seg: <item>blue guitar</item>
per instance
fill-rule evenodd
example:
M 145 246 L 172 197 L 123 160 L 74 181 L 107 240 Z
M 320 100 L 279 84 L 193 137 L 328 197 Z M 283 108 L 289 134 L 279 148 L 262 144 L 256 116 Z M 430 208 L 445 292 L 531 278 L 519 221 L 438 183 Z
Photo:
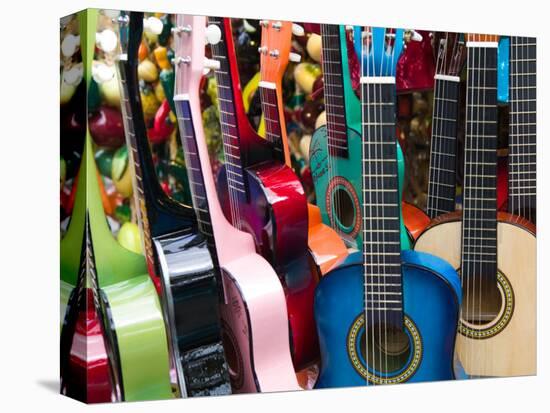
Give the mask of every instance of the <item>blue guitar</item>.
M 401 252 L 397 154 L 395 139 L 395 70 L 405 31 L 373 28 L 361 33 L 362 76 L 361 81 L 362 122 L 362 251 L 350 255 L 344 263 L 321 279 L 316 290 L 314 306 L 321 351 L 321 369 L 316 388 L 402 383 L 406 382 L 454 379 L 453 357 L 461 297 L 460 281 L 456 271 L 446 262 L 434 256 L 407 250 Z

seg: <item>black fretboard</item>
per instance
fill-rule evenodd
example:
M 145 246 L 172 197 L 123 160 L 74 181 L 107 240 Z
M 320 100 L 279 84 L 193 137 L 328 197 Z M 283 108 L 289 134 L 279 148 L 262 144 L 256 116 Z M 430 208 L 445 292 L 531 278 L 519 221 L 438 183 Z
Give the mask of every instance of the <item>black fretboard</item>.
M 192 195 L 192 199 L 194 208 L 197 218 L 199 229 L 204 236 L 210 248 L 211 254 L 216 257 L 215 241 L 213 231 L 206 190 L 198 150 L 196 138 L 189 101 L 185 100 L 177 100 L 175 103 L 185 157 L 189 183 Z
M 273 146 L 275 159 L 283 163 L 285 162 L 284 145 L 282 134 L 282 127 L 279 115 L 279 109 L 278 105 L 277 92 L 275 88 L 275 84 L 273 84 L 273 88 L 262 86 L 260 86 L 260 92 L 262 112 L 264 117 L 266 138 Z
M 536 39 L 527 37 L 510 37 L 510 70 L 509 88 L 510 95 L 509 132 L 508 211 L 520 215 L 534 222 L 536 221 L 536 88 Z
M 340 42 L 340 30 L 339 25 L 325 24 L 321 25 L 322 45 L 322 64 L 324 84 L 324 99 L 326 111 L 327 125 L 327 142 L 330 156 L 348 157 L 348 143 L 345 110 L 345 105 L 342 63 L 342 52 Z
M 468 46 L 467 65 L 467 89 L 464 182 L 462 243 L 462 282 L 465 293 L 470 294 L 483 285 L 487 288 L 496 287 L 497 262 L 497 225 L 496 216 L 497 212 L 496 191 L 497 155 L 497 46 L 491 47 Z
M 370 323 L 380 321 L 399 327 L 402 326 L 403 313 L 400 232 L 400 224 L 398 183 L 397 150 L 395 132 L 395 82 L 394 77 L 391 83 L 362 83 L 362 94 L 363 172 L 363 248 L 366 309 Z
M 440 77 L 436 76 L 435 80 L 432 125 L 432 131 L 430 151 L 429 181 L 427 207 L 427 214 L 432 219 L 438 216 L 455 210 L 456 182 L 456 147 L 458 116 L 458 104 L 460 83 L 458 77 Z
M 244 178 L 244 172 L 239 129 L 234 101 L 234 86 L 231 78 L 230 65 L 226 40 L 226 36 L 231 36 L 231 33 L 226 33 L 224 29 L 223 19 L 216 17 L 208 17 L 209 24 L 215 24 L 220 28 L 222 35 L 221 40 L 216 45 L 212 45 L 212 57 L 216 60 L 220 62 L 220 68 L 214 71 L 217 83 L 218 97 L 218 104 L 227 176 L 228 188 L 231 195 L 231 199 L 240 200 L 245 198 L 247 190 Z

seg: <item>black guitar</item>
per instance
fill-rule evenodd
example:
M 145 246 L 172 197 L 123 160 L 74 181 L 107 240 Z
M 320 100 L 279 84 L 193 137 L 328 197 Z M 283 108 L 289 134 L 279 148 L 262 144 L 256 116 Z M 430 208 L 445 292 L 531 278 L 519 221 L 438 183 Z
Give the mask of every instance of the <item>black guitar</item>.
M 140 98 L 137 69 L 138 63 L 138 48 L 142 40 L 143 26 L 143 12 L 123 13 L 119 18 L 119 30 L 121 49 L 117 64 L 120 83 L 123 116 L 127 143 L 129 147 L 135 170 L 134 192 L 144 241 L 144 249 L 150 274 L 160 294 L 169 341 L 172 366 L 177 373 L 177 386 L 179 394 L 183 397 L 226 394 L 231 392 L 228 373 L 220 333 L 219 300 L 221 292 L 214 269 L 211 253 L 203 236 L 198 230 L 196 217 L 193 209 L 172 199 L 162 190 L 156 175 L 146 130 Z

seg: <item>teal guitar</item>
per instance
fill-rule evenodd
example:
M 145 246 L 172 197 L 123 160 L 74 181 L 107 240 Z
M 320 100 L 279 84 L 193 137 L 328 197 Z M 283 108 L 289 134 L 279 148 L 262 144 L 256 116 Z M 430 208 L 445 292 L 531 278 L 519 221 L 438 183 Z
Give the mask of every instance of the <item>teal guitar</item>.
M 314 307 L 321 352 L 321 365 L 317 388 L 369 385 L 455 379 L 453 357 L 461 297 L 460 280 L 455 270 L 445 261 L 437 257 L 408 250 L 401 251 L 401 210 L 398 181 L 397 148 L 395 141 L 395 102 L 396 96 L 395 75 L 396 61 L 402 46 L 403 30 L 373 28 L 361 34 L 362 74 L 361 81 L 362 135 L 360 152 L 362 205 L 362 250 L 350 255 L 345 263 L 322 278 L 316 289 Z
M 316 130 L 312 138 L 310 149 L 310 162 L 316 197 L 323 221 L 334 228 L 346 242 L 349 247 L 360 248 L 362 244 L 361 222 L 362 218 L 361 169 L 362 161 L 361 156 L 361 109 L 359 100 L 353 89 L 350 75 L 348 53 L 346 26 L 325 24 L 321 25 L 322 45 L 322 65 L 324 80 L 324 93 L 327 123 Z M 405 167 L 403 153 L 397 144 L 399 175 L 399 194 L 401 194 Z M 401 244 L 403 249 L 410 249 L 410 238 L 401 219 Z

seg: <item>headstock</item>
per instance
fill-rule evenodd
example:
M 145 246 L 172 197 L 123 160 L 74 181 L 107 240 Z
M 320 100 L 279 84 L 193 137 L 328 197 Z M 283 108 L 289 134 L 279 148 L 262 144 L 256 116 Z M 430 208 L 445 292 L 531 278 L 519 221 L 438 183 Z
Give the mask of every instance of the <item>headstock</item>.
M 434 47 L 437 51 L 436 64 L 436 74 L 451 76 L 459 76 L 467 55 L 465 47 L 464 35 L 460 33 L 444 32 L 446 33 L 436 33 L 434 37 Z
M 264 20 L 260 20 L 260 26 L 262 27 L 261 40 L 261 45 L 258 50 L 260 54 L 260 64 L 261 80 L 274 83 L 281 80 L 283 76 L 289 61 L 300 62 L 302 56 L 291 52 L 291 47 L 292 35 L 303 36 L 304 32 L 302 27 L 293 23 L 284 21 Z
M 497 35 L 481 34 L 469 33 L 465 35 L 466 39 L 466 42 L 491 43 L 497 43 L 499 39 L 499 36 Z
M 364 27 L 356 26 L 354 29 L 354 44 L 357 55 L 360 60 L 362 71 L 362 76 L 388 77 L 395 77 L 397 62 L 402 52 L 406 34 L 410 37 L 414 36 L 411 31 L 406 32 L 402 29 L 391 29 L 376 27 Z
M 205 43 L 216 44 L 221 39 L 221 30 L 215 25 L 206 26 L 206 16 L 199 16 L 183 15 L 179 14 L 176 18 L 176 26 L 172 30 L 175 40 L 175 52 L 176 80 L 175 95 L 187 94 L 191 91 L 198 90 L 199 83 L 203 75 L 209 71 L 219 69 L 220 65 L 219 62 L 205 57 Z

